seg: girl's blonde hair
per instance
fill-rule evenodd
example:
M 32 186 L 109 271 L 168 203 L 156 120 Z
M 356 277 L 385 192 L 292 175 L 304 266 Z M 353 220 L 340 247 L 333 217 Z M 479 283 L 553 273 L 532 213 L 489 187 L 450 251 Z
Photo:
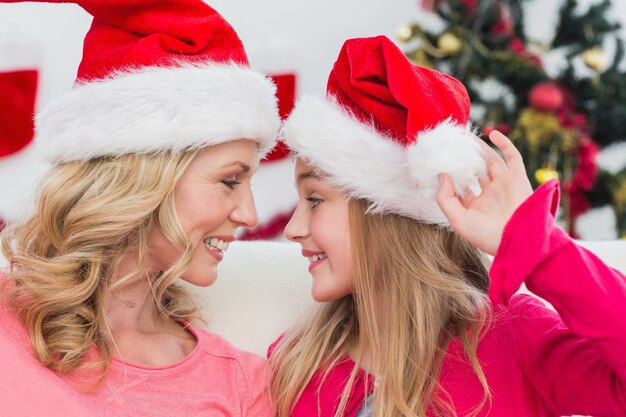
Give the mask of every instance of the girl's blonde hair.
M 273 372 L 272 389 L 279 417 L 288 417 L 296 402 L 317 371 L 329 370 L 360 345 L 368 346 L 373 361 L 372 366 L 377 372 L 373 415 L 377 417 L 426 416 L 428 411 L 440 415 L 456 415 L 451 399 L 438 382 L 442 361 L 450 341 L 454 338 L 460 339 L 466 358 L 484 389 L 483 398 L 473 411 L 478 412 L 490 399 L 489 388 L 476 354 L 478 344 L 491 316 L 490 304 L 486 295 L 489 282 L 486 257 L 453 232 L 394 214 L 378 215 L 367 214 L 368 201 L 350 199 L 349 206 L 351 239 L 354 267 L 354 294 L 324 305 L 303 325 L 287 333 L 275 349 L 271 358 Z M 341 398 L 335 417 L 343 414 L 360 362 L 359 358 Z
M 150 281 L 154 304 L 158 315 L 190 321 L 198 317 L 198 311 L 188 294 L 174 283 L 190 262 L 194 249 L 180 226 L 174 205 L 174 188 L 197 151 L 176 153 L 166 152 L 143 155 L 132 154 L 115 157 L 102 157 L 83 162 L 69 162 L 53 167 L 42 185 L 35 214 L 24 222 L 9 227 L 2 233 L 2 251 L 9 263 L 3 287 L 7 302 L 27 329 L 36 358 L 47 367 L 62 373 L 70 373 L 79 369 L 99 369 L 96 385 L 103 380 L 108 372 L 112 355 L 113 339 L 102 307 L 102 297 L 105 292 L 115 292 L 136 273 L 146 273 L 147 238 L 150 227 L 157 227 L 170 242 L 182 252 L 180 259 L 166 270 L 153 277 L 145 277 Z M 138 269 L 112 283 L 111 275 L 124 255 L 129 250 L 136 255 Z M 88 355 L 95 346 L 99 355 Z

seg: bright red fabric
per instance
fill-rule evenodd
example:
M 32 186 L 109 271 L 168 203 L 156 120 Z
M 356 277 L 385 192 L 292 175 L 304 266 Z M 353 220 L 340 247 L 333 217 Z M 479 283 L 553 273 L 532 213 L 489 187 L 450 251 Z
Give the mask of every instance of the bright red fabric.
M 478 416 L 505 417 L 572 415 L 626 416 L 626 277 L 607 266 L 594 255 L 576 244 L 569 236 L 554 224 L 554 212 L 558 204 L 558 183 L 552 180 L 540 188 L 517 210 L 505 228 L 503 239 L 490 271 L 491 281 L 490 295 L 494 301 L 494 323 L 481 342 L 477 353 L 492 393 L 492 404 L 480 412 Z M 479 403 L 483 393 L 482 387 L 464 356 L 460 341 L 454 340 L 449 347 L 442 366 L 440 384 L 449 393 L 460 416 Z M 352 360 L 347 359 L 331 371 L 322 385 L 319 372 L 295 406 L 293 417 L 316 416 L 333 417 L 347 378 L 354 366 Z M 354 417 L 364 399 L 364 374 L 362 370 L 352 390 L 345 417 Z M 550 310 L 538 299 L 525 295 L 514 295 L 524 281 L 532 292 L 552 303 L 557 312 Z
M 360 120 L 367 125 L 372 124 L 384 136 L 391 137 L 406 146 L 415 143 L 418 134 L 434 127 L 449 118 L 457 124 L 464 126 L 469 122 L 470 103 L 468 94 L 461 82 L 445 74 L 426 68 L 413 65 L 393 42 L 384 36 L 350 39 L 345 42 L 330 73 L 327 86 L 327 95 L 334 97 L 344 108 L 350 111 Z

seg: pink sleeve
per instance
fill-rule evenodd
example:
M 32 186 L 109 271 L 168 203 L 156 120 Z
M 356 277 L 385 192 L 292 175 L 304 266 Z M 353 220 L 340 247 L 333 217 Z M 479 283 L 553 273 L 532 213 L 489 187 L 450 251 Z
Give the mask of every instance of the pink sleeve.
M 553 415 L 573 415 L 626 416 L 626 385 L 624 379 L 619 377 L 590 342 L 575 333 L 563 323 L 555 312 L 546 308 L 540 300 L 526 295 L 516 295 L 511 299 L 509 313 L 517 323 L 515 336 L 517 353 L 528 385 L 532 387 Z M 625 351 L 621 348 L 615 351 Z M 537 399 L 531 399 L 537 404 Z
M 529 358 L 529 366 L 535 374 L 553 383 L 550 397 L 575 401 L 581 390 L 594 392 L 605 401 L 621 401 L 622 415 L 626 415 L 624 406 L 626 393 L 626 278 L 619 272 L 610 268 L 593 254 L 577 245 L 568 235 L 554 224 L 554 214 L 558 205 L 558 182 L 550 181 L 542 186 L 518 208 L 505 228 L 501 244 L 490 271 L 491 283 L 489 292 L 494 303 L 507 303 L 524 281 L 530 291 L 552 304 L 559 315 L 546 321 L 537 320 L 538 330 L 529 325 L 530 333 L 542 334 L 542 339 L 531 349 L 533 353 Z M 521 346 L 527 346 L 531 341 L 521 340 Z
M 274 416 L 274 409 L 270 398 L 269 389 L 269 367 L 267 362 L 255 356 L 253 361 L 249 362 L 249 373 L 250 399 L 248 408 L 243 416 L 248 417 L 270 417 Z

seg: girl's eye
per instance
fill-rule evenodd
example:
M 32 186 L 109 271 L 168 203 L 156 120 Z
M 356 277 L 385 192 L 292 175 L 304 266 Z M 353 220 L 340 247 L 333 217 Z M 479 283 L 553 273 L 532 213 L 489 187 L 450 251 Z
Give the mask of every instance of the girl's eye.
M 310 198 L 305 199 L 311 203 L 311 208 L 313 209 L 317 207 L 323 200 L 318 198 L 312 197 L 308 197 Z
M 234 190 L 236 186 L 240 184 L 240 182 L 235 179 L 235 177 L 232 178 L 226 179 L 225 179 L 221 181 L 224 185 L 226 185 L 229 189 Z

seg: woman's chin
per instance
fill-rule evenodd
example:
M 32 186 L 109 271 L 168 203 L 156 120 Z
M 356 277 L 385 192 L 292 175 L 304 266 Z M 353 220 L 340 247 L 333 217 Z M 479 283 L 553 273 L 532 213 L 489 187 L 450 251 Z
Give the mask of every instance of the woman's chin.
M 209 271 L 206 270 L 201 273 L 195 273 L 188 271 L 180 278 L 190 284 L 195 286 L 202 287 L 208 287 L 214 284 L 217 279 L 217 274 L 216 265 L 212 265 Z

